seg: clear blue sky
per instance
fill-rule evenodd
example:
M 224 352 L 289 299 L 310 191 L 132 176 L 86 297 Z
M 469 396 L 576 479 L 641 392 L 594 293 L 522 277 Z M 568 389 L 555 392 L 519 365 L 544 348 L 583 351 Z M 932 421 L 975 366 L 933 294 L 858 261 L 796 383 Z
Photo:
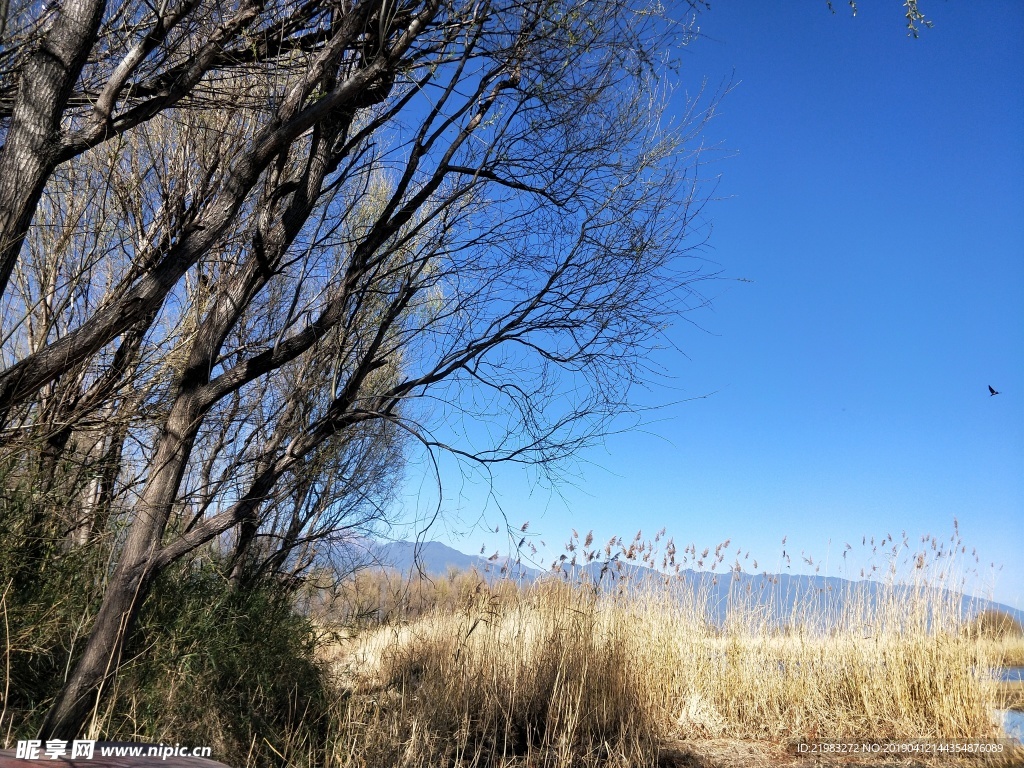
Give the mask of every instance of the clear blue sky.
M 706 219 L 714 226 L 706 255 L 729 278 L 702 286 L 714 305 L 677 324 L 670 337 L 687 356 L 667 353 L 661 360 L 674 379 L 641 396 L 648 405 L 714 393 L 709 397 L 665 408 L 644 429 L 616 435 L 584 455 L 574 474 L 553 493 L 516 469 L 500 472 L 491 499 L 486 486 L 446 474 L 445 520 L 426 535 L 469 553 L 508 547 L 507 537 L 466 530 L 483 513 L 493 532 L 499 503 L 510 523 L 526 521 L 556 556 L 572 528 L 594 531 L 598 540 L 667 528 L 678 544 L 712 545 L 729 537 L 771 571 L 779 569 L 783 535 L 794 556 L 802 550 L 836 564 L 844 543 L 906 530 L 912 541 L 925 533 L 949 537 L 956 516 L 968 547 L 1004 568 L 987 587 L 998 600 L 1024 609 L 1024 203 L 1024 3 L 921 0 L 921 8 L 936 26 L 909 40 L 898 0 L 861 0 L 856 19 L 837 1 L 835 16 L 821 2 L 777 3 L 717 0 L 699 18 L 702 37 L 684 52 L 686 89 L 735 81 L 703 138 L 721 151 L 707 173 L 721 177 Z M 411 476 L 407 501 L 422 492 L 420 512 L 427 512 L 432 481 Z

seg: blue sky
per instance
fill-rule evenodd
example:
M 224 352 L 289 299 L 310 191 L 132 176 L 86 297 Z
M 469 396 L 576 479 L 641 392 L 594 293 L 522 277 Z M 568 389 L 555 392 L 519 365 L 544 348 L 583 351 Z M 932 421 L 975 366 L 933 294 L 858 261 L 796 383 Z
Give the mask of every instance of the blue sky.
M 469 529 L 481 515 L 493 532 L 499 505 L 511 524 L 523 522 L 557 555 L 571 528 L 594 531 L 598 540 L 667 528 L 677 542 L 711 546 L 729 537 L 770 571 L 781 568 L 782 537 L 788 536 L 787 550 L 837 562 L 844 543 L 906 530 L 912 541 L 927 533 L 949 538 L 956 516 L 963 539 L 984 559 L 983 592 L 1024 609 L 1024 277 L 1024 3 L 922 0 L 921 8 L 935 23 L 916 40 L 907 38 L 899 0 L 861 1 L 856 19 L 838 2 L 833 16 L 824 2 L 763 3 L 717 0 L 698 18 L 702 36 L 684 52 L 683 86 L 669 111 L 682 112 L 687 91 L 734 81 L 703 137 L 716 161 L 705 172 L 721 177 L 705 216 L 713 228 L 704 255 L 722 271 L 723 279 L 701 286 L 713 305 L 680 321 L 669 336 L 685 355 L 666 352 L 659 360 L 673 378 L 637 396 L 648 405 L 713 394 L 659 410 L 643 428 L 612 436 L 587 454 L 554 492 L 513 468 L 499 473 L 491 496 L 487 485 L 446 474 L 445 518 L 426 535 L 467 552 L 508 547 L 507 537 Z M 407 491 L 426 512 L 433 480 L 412 476 Z M 1003 568 L 990 576 L 989 561 Z

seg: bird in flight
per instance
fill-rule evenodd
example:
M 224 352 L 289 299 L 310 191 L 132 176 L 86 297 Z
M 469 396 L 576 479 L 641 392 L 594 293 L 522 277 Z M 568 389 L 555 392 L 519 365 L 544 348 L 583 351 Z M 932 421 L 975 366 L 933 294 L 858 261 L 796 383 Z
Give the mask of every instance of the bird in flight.
M 997 390 L 995 390 L 990 384 L 988 387 L 990 394 L 990 396 L 994 396 L 1000 394 Z

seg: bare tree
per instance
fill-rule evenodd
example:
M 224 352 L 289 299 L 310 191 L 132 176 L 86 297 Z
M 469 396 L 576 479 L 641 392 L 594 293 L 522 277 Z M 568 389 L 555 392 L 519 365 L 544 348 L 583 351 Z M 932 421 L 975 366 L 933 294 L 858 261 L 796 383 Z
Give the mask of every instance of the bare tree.
M 115 563 L 89 637 L 43 727 L 45 737 L 78 734 L 99 692 L 117 669 L 126 637 L 155 576 L 173 562 L 214 544 L 225 553 L 234 580 L 265 569 L 296 574 L 315 560 L 317 546 L 385 516 L 406 440 L 482 463 L 521 462 L 549 466 L 596 438 L 628 401 L 629 387 L 651 373 L 646 355 L 671 316 L 691 306 L 699 273 L 684 262 L 682 240 L 698 207 L 696 165 L 686 143 L 708 113 L 695 111 L 674 127 L 662 125 L 659 110 L 674 50 L 689 28 L 655 9 L 607 0 L 498 0 L 481 3 L 452 0 L 214 4 L 201 0 L 108 7 L 100 0 L 67 0 L 11 13 L 11 70 L 0 82 L 0 287 L 4 288 L 0 414 L 5 456 L 26 471 L 62 477 L 75 502 L 33 523 L 81 545 L 120 519 Z M 487 446 L 445 444 L 432 428 L 453 416 L 487 419 L 494 442 Z

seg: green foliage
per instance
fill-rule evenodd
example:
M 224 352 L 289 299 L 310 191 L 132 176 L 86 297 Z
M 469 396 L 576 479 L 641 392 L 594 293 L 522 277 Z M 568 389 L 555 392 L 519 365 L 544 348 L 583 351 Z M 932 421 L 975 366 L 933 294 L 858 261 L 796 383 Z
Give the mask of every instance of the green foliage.
M 223 562 L 207 557 L 170 568 L 154 582 L 126 650 L 123 671 L 102 698 L 88 734 L 113 740 L 138 740 L 211 746 L 215 757 L 234 765 L 281 765 L 283 752 L 290 765 L 321 764 L 338 699 L 314 654 L 319 638 L 315 626 L 295 609 L 292 594 L 285 584 L 268 578 L 239 589 L 223 576 Z M 0 476 L 0 610 L 0 676 L 0 695 L 7 690 L 0 727 L 7 741 L 34 737 L 49 706 L 83 648 L 105 588 L 111 553 L 108 538 L 77 547 L 59 532 L 60 504 L 40 502 L 30 483 L 21 482 L 9 472 Z
M 40 504 L 32 492 L 32 484 L 20 482 L 10 471 L 0 474 L 0 592 L 3 596 L 0 612 L 4 624 L 0 639 L 2 674 L 6 676 L 0 683 L 0 693 L 6 691 L 1 729 L 13 738 L 33 736 L 45 710 L 64 682 L 68 657 L 79 649 L 102 594 L 107 551 L 100 543 L 90 549 L 69 547 L 58 536 L 57 517 L 49 505 Z
M 141 614 L 138 630 L 129 647 L 103 729 L 112 737 L 210 745 L 218 758 L 232 764 L 272 765 L 281 762 L 275 751 L 287 748 L 290 763 L 316 762 L 316 754 L 325 748 L 332 708 L 336 700 L 323 669 L 314 656 L 318 636 L 312 623 L 295 611 L 289 593 L 277 583 L 268 580 L 239 590 L 222 576 L 222 569 L 213 561 L 180 567 L 161 576 Z

